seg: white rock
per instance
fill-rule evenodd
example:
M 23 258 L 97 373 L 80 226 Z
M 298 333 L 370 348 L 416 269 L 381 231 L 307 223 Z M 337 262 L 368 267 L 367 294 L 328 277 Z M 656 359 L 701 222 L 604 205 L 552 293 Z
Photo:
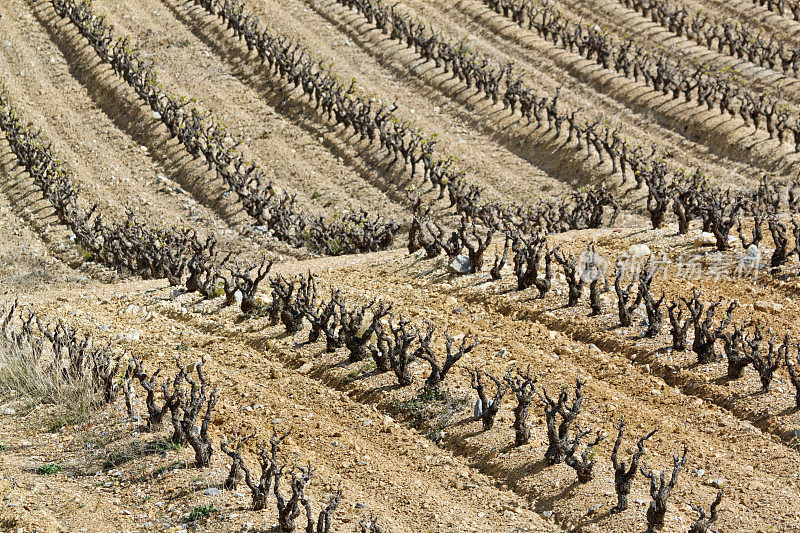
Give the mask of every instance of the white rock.
M 480 420 L 483 414 L 482 403 L 480 399 L 478 399 L 475 404 L 474 407 L 474 420 Z M 488 400 L 488 404 L 487 407 L 491 407 L 492 403 L 492 400 Z
M 643 244 L 634 244 L 629 247 L 626 252 L 627 256 L 633 259 L 644 257 L 651 255 L 651 250 L 647 245 Z
M 700 248 L 698 247 L 706 246 L 715 245 L 717 241 L 713 233 L 707 232 L 703 232 L 694 240 L 694 246 Z
M 769 301 L 758 301 L 753 304 L 754 309 L 758 311 L 771 313 L 775 314 L 780 313 L 783 309 L 783 305 L 775 302 Z
M 754 267 L 758 266 L 761 262 L 762 254 L 757 245 L 751 244 L 745 251 L 744 255 L 740 259 L 742 266 L 750 267 Z
M 453 260 L 448 266 L 448 271 L 455 274 L 469 274 L 471 270 L 470 260 L 467 256 L 459 254 Z

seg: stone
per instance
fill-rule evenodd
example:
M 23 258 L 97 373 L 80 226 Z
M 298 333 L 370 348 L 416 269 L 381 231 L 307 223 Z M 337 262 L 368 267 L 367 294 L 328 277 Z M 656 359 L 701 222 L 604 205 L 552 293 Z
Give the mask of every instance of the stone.
M 452 306 L 454 307 L 458 305 L 458 303 L 456 299 L 452 296 L 450 296 L 445 300 L 445 304 L 448 306 Z
M 757 268 L 761 265 L 762 255 L 760 250 L 757 245 L 751 244 L 745 251 L 740 260 L 741 266 L 749 268 Z
M 458 254 L 448 266 L 448 272 L 461 275 L 468 274 L 470 273 L 471 269 L 469 258 L 466 255 Z
M 605 273 L 609 270 L 610 264 L 608 260 L 596 252 L 586 250 L 579 256 L 576 267 L 576 271 L 584 283 L 590 283 L 596 279 L 605 279 Z
M 466 312 L 466 311 L 463 307 L 459 306 L 456 306 L 453 310 L 452 312 L 455 314 L 465 314 Z
M 553 515 L 552 511 L 546 510 L 541 513 L 541 516 L 545 518 L 548 518 Z
M 312 368 L 312 364 L 311 362 L 307 362 L 304 364 L 299 368 L 298 367 L 298 372 L 302 374 L 306 374 L 310 372 Z
M 705 246 L 711 246 L 716 244 L 716 239 L 713 233 L 707 232 L 702 232 L 699 236 L 695 238 L 694 245 L 697 248 Z
M 211 487 L 213 488 L 208 488 L 204 491 L 204 495 L 209 496 L 217 496 L 221 493 L 220 489 Z
M 651 250 L 647 245 L 643 244 L 634 244 L 629 247 L 623 256 L 629 259 L 637 259 L 646 257 L 651 255 Z
M 722 477 L 718 478 L 716 478 L 709 480 L 709 484 L 713 487 L 718 489 L 722 489 L 726 482 L 726 479 Z
M 563 344 L 559 344 L 561 345 L 556 346 L 555 350 L 556 354 L 563 356 L 568 356 L 572 354 L 572 350 L 570 346 Z
M 125 308 L 124 313 L 127 314 L 133 314 L 138 313 L 139 309 L 141 308 L 137 305 L 132 303 Z
M 359 502 L 357 502 L 354 507 L 357 509 L 369 509 L 370 507 L 366 504 Z
M 483 412 L 481 400 L 477 399 L 475 404 L 474 407 L 474 420 L 480 420 L 482 416 Z M 488 404 L 487 407 L 491 407 L 492 404 L 492 400 L 488 400 Z
M 780 313 L 783 309 L 783 305 L 775 302 L 769 301 L 758 301 L 754 303 L 754 309 L 758 311 L 771 313 L 776 314 Z

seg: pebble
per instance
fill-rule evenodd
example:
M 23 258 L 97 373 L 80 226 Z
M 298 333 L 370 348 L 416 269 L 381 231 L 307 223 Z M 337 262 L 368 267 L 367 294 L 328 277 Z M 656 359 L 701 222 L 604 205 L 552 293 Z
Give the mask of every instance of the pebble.
M 312 363 L 308 362 L 304 364 L 298 369 L 298 372 L 302 374 L 306 374 L 311 371 L 312 367 Z
M 740 261 L 745 266 L 754 267 L 760 265 L 761 261 L 762 255 L 760 250 L 756 244 L 751 244 L 746 250 Z
M 721 477 L 719 478 L 710 479 L 708 482 L 711 486 L 718 489 L 722 489 L 726 482 L 726 478 Z
M 474 411 L 473 415 L 474 420 L 480 420 L 482 416 L 483 411 L 482 407 L 482 403 L 480 399 L 477 399 L 474 405 Z M 491 407 L 492 403 L 491 398 L 488 402 L 487 407 Z
M 203 493 L 207 496 L 217 496 L 221 493 L 220 489 L 211 487 L 213 488 L 207 488 Z
M 469 274 L 471 270 L 470 259 L 466 256 L 459 253 L 448 266 L 448 272 L 456 274 Z
M 445 305 L 450 306 L 457 306 L 458 304 L 457 300 L 452 296 L 449 296 L 445 301 Z
M 126 340 L 137 341 L 140 339 L 140 335 L 139 331 L 134 330 L 126 334 L 120 332 L 115 339 L 120 340 Z
M 703 246 L 716 245 L 716 239 L 713 233 L 707 232 L 702 232 L 699 236 L 695 238 L 694 242 L 694 246 L 698 248 Z
M 546 510 L 548 511 L 543 511 L 541 514 L 542 517 L 547 518 L 553 515 L 552 511 Z
M 775 302 L 769 301 L 758 301 L 754 303 L 754 309 L 758 311 L 771 313 L 775 314 L 780 313 L 783 309 L 783 305 Z
M 466 312 L 466 311 L 463 307 L 459 306 L 458 306 L 454 308 L 452 312 L 455 314 L 465 314 Z

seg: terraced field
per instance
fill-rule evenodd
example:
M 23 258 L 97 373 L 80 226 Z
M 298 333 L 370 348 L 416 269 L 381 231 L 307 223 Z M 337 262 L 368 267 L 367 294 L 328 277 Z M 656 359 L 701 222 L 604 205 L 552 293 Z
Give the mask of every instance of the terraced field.
M 272 531 L 289 532 L 800 531 L 800 299 L 800 101 L 797 2 L 687 0 L 404 0 L 396 4 L 375 0 L 8 0 L 0 3 L 0 387 L 0 529 L 12 531 Z

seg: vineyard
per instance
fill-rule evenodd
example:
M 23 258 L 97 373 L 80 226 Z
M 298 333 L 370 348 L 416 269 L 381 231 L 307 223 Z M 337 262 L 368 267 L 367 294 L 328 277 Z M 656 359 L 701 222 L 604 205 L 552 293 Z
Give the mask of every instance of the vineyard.
M 796 0 L 401 0 L 10 0 L 0 3 L 0 496 L 0 531 L 536 532 L 800 532 L 800 78 L 800 3 Z

